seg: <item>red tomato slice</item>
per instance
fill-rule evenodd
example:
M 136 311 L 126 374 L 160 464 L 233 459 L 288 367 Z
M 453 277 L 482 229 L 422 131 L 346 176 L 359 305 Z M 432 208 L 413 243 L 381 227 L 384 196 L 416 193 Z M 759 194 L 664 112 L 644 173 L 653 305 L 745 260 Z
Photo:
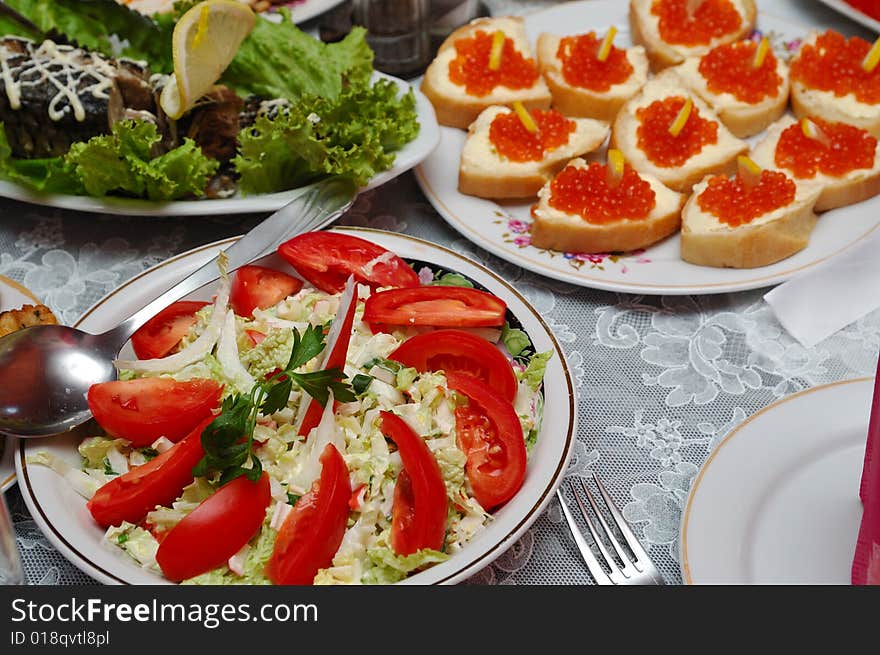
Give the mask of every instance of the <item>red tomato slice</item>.
M 162 541 L 156 554 L 156 560 L 166 578 L 175 581 L 185 580 L 223 565 L 236 553 L 260 530 L 271 498 L 269 478 L 265 471 L 255 484 L 242 475 L 224 485 L 170 530 Z
M 456 428 L 458 444 L 467 456 L 466 472 L 477 500 L 488 511 L 511 499 L 522 485 L 525 477 L 527 454 L 520 421 L 511 403 L 478 378 L 457 373 L 447 373 L 447 382 L 450 388 L 467 396 L 470 400 L 470 405 L 456 409 Z
M 365 305 L 364 321 L 371 324 L 376 323 L 395 325 L 422 325 L 438 327 L 482 327 L 503 326 L 507 308 L 505 302 L 492 294 L 471 288 L 446 286 L 431 286 L 418 288 L 393 289 L 375 293 L 368 298 Z
M 193 481 L 192 468 L 205 456 L 201 444 L 201 433 L 214 418 L 210 417 L 203 420 L 183 439 L 166 451 L 144 464 L 132 469 L 128 472 L 111 480 L 98 489 L 87 505 L 94 519 L 103 527 L 119 525 L 124 521 L 137 524 L 158 505 L 168 505 L 178 497 L 184 487 Z
M 353 322 L 357 303 L 357 287 L 353 283 L 345 292 L 340 300 L 339 310 L 328 335 L 327 353 L 322 363 L 322 369 L 326 370 L 334 368 L 344 369 L 353 326 Z M 324 410 L 316 400 L 312 399 L 309 404 L 303 422 L 299 425 L 298 436 L 307 436 L 311 430 L 319 424 Z
M 257 345 L 263 341 L 267 335 L 259 331 L 250 329 L 246 329 L 245 331 L 250 340 L 253 345 Z
M 252 317 L 254 309 L 264 309 L 275 305 L 289 296 L 298 292 L 303 286 L 302 281 L 292 276 L 280 271 L 256 265 L 245 265 L 236 271 L 232 281 L 230 292 L 230 304 L 237 315 L 245 317 Z
M 389 355 L 389 359 L 397 361 L 421 372 L 442 370 L 448 373 L 452 372 L 468 374 L 481 379 L 511 403 L 516 396 L 518 385 L 514 372 L 508 360 L 500 350 L 487 340 L 463 330 L 445 329 L 426 333 L 410 338 Z
M 312 486 L 311 490 L 299 499 L 283 523 L 276 538 L 272 555 L 266 567 L 266 573 L 273 583 L 288 585 L 311 585 L 318 570 L 330 566 L 343 538 L 349 513 L 349 501 L 352 494 L 348 469 L 342 456 L 333 444 L 327 444 L 320 457 L 322 468 L 320 477 Z
M 178 301 L 165 308 L 144 324 L 131 338 L 133 349 L 139 359 L 151 359 L 164 357 L 178 344 L 196 322 L 195 313 L 210 303 L 195 301 Z
M 357 282 L 376 287 L 418 287 L 420 283 L 417 273 L 403 259 L 378 245 L 351 235 L 324 231 L 306 233 L 293 238 L 280 246 L 278 252 L 287 261 L 307 280 L 319 289 L 328 293 L 337 293 L 342 290 L 348 277 L 353 274 Z
M 381 431 L 393 440 L 397 446 L 405 469 L 398 478 L 395 489 L 392 519 L 391 546 L 400 555 L 408 555 L 426 548 L 437 550 L 442 548 L 446 529 L 447 507 L 446 488 L 436 459 L 422 438 L 401 418 L 387 411 L 381 411 Z
M 127 439 L 136 447 L 148 446 L 161 436 L 175 442 L 187 435 L 193 427 L 211 414 L 212 410 L 219 405 L 222 385 L 210 379 L 194 379 L 180 382 L 169 378 L 143 378 L 126 381 L 115 381 L 95 384 L 90 387 L 87 398 L 90 410 L 97 421 L 111 436 Z

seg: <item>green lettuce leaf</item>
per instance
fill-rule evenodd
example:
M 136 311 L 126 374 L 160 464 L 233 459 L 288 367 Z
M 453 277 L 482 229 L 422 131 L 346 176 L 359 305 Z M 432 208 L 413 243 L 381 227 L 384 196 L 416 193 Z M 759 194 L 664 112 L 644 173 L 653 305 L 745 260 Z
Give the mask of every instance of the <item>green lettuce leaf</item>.
M 388 547 L 377 547 L 366 551 L 372 566 L 363 573 L 362 580 L 363 584 L 390 584 L 404 579 L 409 574 L 426 566 L 444 561 L 450 558 L 448 554 L 429 549 L 423 549 L 406 556 L 399 556 Z
M 161 201 L 202 195 L 209 179 L 219 167 L 218 162 L 205 156 L 193 140 L 187 139 L 177 148 L 157 157 L 151 157 L 151 149 L 161 138 L 154 124 L 144 121 L 123 121 L 113 126 L 112 134 L 94 137 L 86 142 L 74 143 L 64 159 L 66 165 L 74 171 L 88 194 L 94 196 L 121 194 Z
M 332 100 L 339 96 L 345 85 L 365 86 L 368 82 L 372 73 L 373 54 L 365 40 L 366 30 L 357 26 L 339 43 L 326 44 L 302 31 L 291 21 L 289 9 L 281 8 L 282 23 L 259 20 L 251 33 L 241 46 L 236 56 L 221 78 L 221 82 L 244 96 L 252 94 L 266 98 L 284 98 L 296 100 L 304 96 L 319 96 Z
M 240 136 L 240 153 L 233 161 L 241 177 L 240 188 L 244 194 L 270 193 L 290 189 L 328 175 L 350 176 L 358 185 L 364 185 L 377 173 L 392 167 L 395 157 L 394 152 L 417 135 L 419 127 L 416 119 L 415 100 L 412 91 L 398 98 L 398 85 L 382 79 L 370 87 L 346 87 L 336 101 L 321 97 L 307 97 L 273 117 L 261 116 L 252 127 L 244 130 Z
M 547 351 L 542 353 L 536 353 L 529 362 L 525 370 L 518 374 L 520 381 L 524 380 L 533 391 L 539 390 L 543 381 L 546 366 L 553 354 L 553 351 Z

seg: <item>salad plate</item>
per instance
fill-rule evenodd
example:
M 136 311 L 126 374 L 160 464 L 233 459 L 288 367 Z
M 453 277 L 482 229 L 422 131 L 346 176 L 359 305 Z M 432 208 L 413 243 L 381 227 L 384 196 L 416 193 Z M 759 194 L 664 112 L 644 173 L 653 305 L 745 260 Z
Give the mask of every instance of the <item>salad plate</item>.
M 40 304 L 39 299 L 29 290 L 20 284 L 0 274 L 0 312 L 21 308 L 24 304 Z M 16 481 L 14 461 L 15 446 L 17 441 L 15 437 L 0 434 L 0 494 L 14 485 Z
M 845 0 L 819 0 L 824 4 L 875 32 L 880 32 L 880 21 L 868 15 Z
M 275 211 L 299 196 L 307 187 L 269 194 L 242 196 L 220 199 L 183 200 L 163 202 L 107 196 L 101 197 L 40 193 L 9 181 L 0 180 L 0 197 L 56 208 L 107 214 L 120 214 L 157 217 L 168 216 L 204 216 L 228 214 L 239 214 Z M 406 144 L 396 154 L 393 167 L 374 176 L 362 191 L 378 187 L 411 169 L 427 157 L 439 143 L 440 131 L 432 105 L 420 91 L 414 89 L 419 132 L 416 138 Z M 386 78 L 398 85 L 401 94 L 408 92 L 412 87 L 405 81 L 376 71 L 373 79 Z
M 684 582 L 691 584 L 849 584 L 851 566 L 862 513 L 859 491 L 875 379 L 864 378 L 811 388 L 783 399 L 756 414 L 729 433 L 715 449 L 694 481 L 683 513 L 681 533 L 681 566 Z
M 530 244 L 531 202 L 495 202 L 458 192 L 458 165 L 466 135 L 466 131 L 443 126 L 440 146 L 416 170 L 417 180 L 432 205 L 450 225 L 475 244 L 516 265 L 545 276 L 581 286 L 619 292 L 658 295 L 693 295 L 732 292 L 776 285 L 803 271 L 811 269 L 832 256 L 846 256 L 845 251 L 877 228 L 880 223 L 880 197 L 823 214 L 807 248 L 789 258 L 768 266 L 752 269 L 726 269 L 692 265 L 681 259 L 678 234 L 644 250 L 627 253 L 579 253 L 544 250 Z M 627 3 L 602 0 L 563 3 L 524 16 L 527 35 L 533 45 L 541 32 L 567 35 L 595 31 L 602 34 L 615 25 L 619 31 L 615 41 L 618 47 L 631 47 Z M 760 10 L 757 22 L 757 30 L 768 37 L 778 55 L 788 58 L 810 29 Z M 587 159 L 605 160 L 605 148 Z
M 450 250 L 410 236 L 367 229 L 337 228 L 338 232 L 359 237 L 386 248 L 421 270 L 423 266 L 436 273 L 456 273 L 506 302 L 511 325 L 518 323 L 531 341 L 535 352 L 551 352 L 543 380 L 543 421 L 528 460 L 524 482 L 514 497 L 493 513 L 493 518 L 448 559 L 401 581 L 410 584 L 449 584 L 459 582 L 481 569 L 513 545 L 549 503 L 564 474 L 576 435 L 576 408 L 573 383 L 562 348 L 537 311 L 507 282 L 486 268 Z M 80 439 L 67 435 L 44 440 L 22 440 L 15 461 L 23 496 L 34 519 L 59 551 L 85 573 L 106 584 L 153 584 L 169 582 L 156 573 L 141 566 L 121 549 L 109 548 L 102 529 L 94 521 L 83 498 L 70 492 L 70 484 L 48 467 L 29 463 L 29 458 L 41 452 L 78 468 L 82 461 L 77 449 Z M 173 258 L 133 278 L 88 310 L 76 325 L 87 331 L 101 331 L 117 324 L 146 301 L 216 255 L 218 251 L 233 242 L 234 238 L 204 246 Z M 284 270 L 284 261 L 274 254 L 257 261 L 261 265 Z M 192 294 L 191 299 L 210 300 L 216 285 L 210 285 Z

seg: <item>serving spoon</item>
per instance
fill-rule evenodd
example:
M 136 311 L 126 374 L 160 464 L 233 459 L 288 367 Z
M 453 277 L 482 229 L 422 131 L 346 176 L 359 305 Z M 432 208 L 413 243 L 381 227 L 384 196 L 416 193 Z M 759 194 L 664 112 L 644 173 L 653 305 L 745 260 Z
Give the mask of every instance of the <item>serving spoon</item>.
M 0 338 L 0 431 L 23 437 L 43 437 L 73 430 L 91 418 L 86 396 L 91 384 L 115 380 L 118 374 L 113 361 L 132 335 L 160 310 L 220 276 L 215 257 L 115 327 L 101 334 L 91 334 L 69 326 L 47 325 L 30 327 Z M 229 272 L 275 250 L 285 240 L 328 224 L 344 213 L 352 204 L 356 195 L 355 183 L 343 178 L 331 178 L 312 185 L 301 195 L 270 216 L 225 250 Z

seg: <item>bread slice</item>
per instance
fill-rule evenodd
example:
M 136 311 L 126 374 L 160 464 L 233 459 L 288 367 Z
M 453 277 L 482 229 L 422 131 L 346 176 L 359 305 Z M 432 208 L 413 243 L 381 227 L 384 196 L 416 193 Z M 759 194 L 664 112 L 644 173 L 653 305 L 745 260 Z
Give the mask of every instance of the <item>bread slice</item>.
M 548 109 L 551 104 L 551 94 L 543 78 L 539 76 L 533 86 L 525 89 L 513 89 L 500 85 L 484 96 L 469 95 L 465 88 L 452 82 L 449 77 L 449 65 L 457 56 L 455 43 L 461 39 L 472 38 L 479 30 L 491 34 L 500 29 L 513 42 L 517 51 L 527 58 L 532 56 L 522 17 L 478 18 L 453 31 L 441 45 L 436 56 L 427 69 L 421 85 L 421 90 L 433 104 L 438 121 L 442 125 L 467 129 L 482 111 L 493 105 L 506 105 L 518 100 L 528 109 Z
M 796 197 L 791 204 L 767 213 L 746 224 L 734 227 L 720 221 L 713 215 L 701 209 L 697 199 L 708 186 L 707 179 L 694 187 L 693 192 L 682 213 L 681 248 L 681 259 L 691 263 L 704 266 L 738 268 L 754 268 L 768 265 L 787 258 L 806 247 L 817 220 L 814 208 L 820 189 L 814 185 L 797 185 Z
M 715 93 L 709 89 L 708 82 L 698 70 L 703 57 L 690 57 L 674 69 L 689 88 L 707 103 L 716 112 L 723 123 L 735 137 L 744 138 L 760 133 L 785 113 L 788 104 L 790 85 L 788 65 L 776 56 L 776 72 L 782 80 L 776 94 L 753 104 L 740 100 L 731 93 Z
M 737 156 L 748 151 L 748 143 L 733 136 L 707 104 L 689 90 L 674 70 L 667 70 L 648 82 L 639 94 L 626 103 L 618 115 L 612 127 L 611 147 L 621 150 L 629 163 L 641 173 L 655 176 L 665 185 L 677 191 L 687 192 L 696 183 L 711 173 L 729 174 L 735 171 Z M 700 117 L 718 123 L 717 142 L 706 146 L 681 166 L 671 167 L 660 166 L 651 161 L 638 145 L 638 130 L 641 124 L 637 116 L 637 111 L 653 103 L 671 97 L 691 97 Z
M 791 103 L 793 112 L 798 118 L 811 117 L 818 117 L 830 122 L 842 122 L 851 124 L 866 130 L 876 137 L 880 138 L 880 104 L 869 104 L 859 101 L 853 92 L 843 96 L 836 96 L 833 92 L 809 88 L 802 81 L 791 79 Z M 811 32 L 803 42 L 791 63 L 793 67 L 806 46 L 815 45 L 819 32 Z
M 516 162 L 508 160 L 498 153 L 489 138 L 490 127 L 497 116 L 512 111 L 506 107 L 494 106 L 487 109 L 471 124 L 460 161 L 458 190 L 464 194 L 496 199 L 534 197 L 545 183 L 553 177 L 572 158 L 595 150 L 605 142 L 610 129 L 608 123 L 587 119 L 572 119 L 577 124 L 566 145 L 546 153 L 543 160 L 535 162 Z
M 550 206 L 551 182 L 547 183 L 539 192 L 539 202 L 532 211 L 533 221 L 531 232 L 531 243 L 537 247 L 566 252 L 591 253 L 626 252 L 649 246 L 671 235 L 679 229 L 684 196 L 669 189 L 653 176 L 639 175 L 651 185 L 655 194 L 655 207 L 645 219 L 623 219 L 606 223 L 591 223 L 578 214 L 569 214 Z M 588 166 L 585 160 L 579 158 L 572 161 L 567 165 L 580 168 Z
M 754 0 L 730 0 L 742 19 L 739 29 L 729 34 L 713 39 L 707 44 L 695 46 L 674 45 L 664 41 L 659 32 L 659 18 L 650 12 L 656 0 L 630 0 L 630 17 L 632 41 L 645 46 L 652 67 L 656 71 L 682 63 L 688 57 L 701 56 L 714 47 L 723 43 L 729 43 L 742 39 L 751 33 L 755 26 L 757 11 Z
M 633 69 L 629 79 L 602 92 L 569 84 L 563 73 L 563 62 L 557 55 L 561 37 L 550 33 L 541 33 L 538 38 L 536 49 L 539 67 L 553 96 L 553 107 L 568 116 L 592 118 L 609 122 L 613 121 L 623 104 L 639 91 L 648 79 L 649 64 L 643 47 L 637 46 L 626 49 L 626 57 Z
M 880 148 L 876 148 L 873 166 L 869 169 L 860 169 L 854 170 L 840 177 L 834 177 L 817 172 L 814 178 L 796 178 L 791 170 L 780 169 L 775 160 L 776 148 L 783 132 L 797 122 L 793 117 L 786 116 L 770 127 L 763 138 L 753 149 L 752 158 L 762 168 L 782 170 L 800 184 L 815 184 L 820 188 L 821 192 L 815 206 L 817 213 L 863 201 L 880 193 Z

